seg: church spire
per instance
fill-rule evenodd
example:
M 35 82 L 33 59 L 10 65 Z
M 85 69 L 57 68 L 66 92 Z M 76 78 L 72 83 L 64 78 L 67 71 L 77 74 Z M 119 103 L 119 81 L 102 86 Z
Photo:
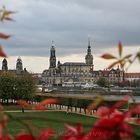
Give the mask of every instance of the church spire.
M 52 46 L 55 46 L 53 39 L 52 41 Z
M 85 60 L 86 64 L 91 65 L 93 65 L 93 57 L 91 53 L 90 39 L 88 37 L 88 42 L 87 55 L 85 56 Z
M 91 55 L 91 49 L 90 42 L 90 38 L 88 36 L 88 44 L 87 55 Z
M 16 63 L 16 69 L 17 73 L 21 73 L 23 70 L 23 66 L 22 61 L 20 57 L 21 56 L 19 56 Z
M 56 66 L 56 61 L 55 48 L 54 41 L 52 41 L 52 45 L 50 51 L 50 68 L 55 68 Z
M 90 46 L 90 37 L 88 37 L 88 46 Z
M 4 58 L 2 62 L 2 70 L 8 70 L 8 64 L 6 58 Z

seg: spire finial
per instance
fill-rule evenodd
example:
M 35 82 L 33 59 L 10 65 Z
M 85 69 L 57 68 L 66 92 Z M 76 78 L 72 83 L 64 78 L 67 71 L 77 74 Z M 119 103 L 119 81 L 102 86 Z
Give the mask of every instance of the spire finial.
M 52 46 L 55 46 L 53 39 L 52 41 Z
M 90 35 L 88 35 L 88 46 L 90 46 Z

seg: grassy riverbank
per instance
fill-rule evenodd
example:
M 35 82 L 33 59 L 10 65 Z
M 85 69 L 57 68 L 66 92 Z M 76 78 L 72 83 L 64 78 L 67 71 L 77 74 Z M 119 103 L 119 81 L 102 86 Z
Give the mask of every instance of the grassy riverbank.
M 8 132 L 12 134 L 13 135 L 15 135 L 20 132 L 24 132 L 28 130 L 19 122 L 22 120 L 26 122 L 32 126 L 33 133 L 38 134 L 39 131 L 44 129 L 47 128 L 51 128 L 55 130 L 58 134 L 60 134 L 66 130 L 64 126 L 65 123 L 71 124 L 75 126 L 76 124 L 81 123 L 82 123 L 84 127 L 84 131 L 88 131 L 90 128 L 94 123 L 96 119 L 97 118 L 85 116 L 77 114 L 72 113 L 68 113 L 59 111 L 50 111 L 46 112 L 27 112 L 23 113 L 17 112 L 9 113 L 15 118 L 20 119 L 20 121 L 12 121 L 14 120 L 9 121 L 8 126 L 5 130 L 5 132 Z

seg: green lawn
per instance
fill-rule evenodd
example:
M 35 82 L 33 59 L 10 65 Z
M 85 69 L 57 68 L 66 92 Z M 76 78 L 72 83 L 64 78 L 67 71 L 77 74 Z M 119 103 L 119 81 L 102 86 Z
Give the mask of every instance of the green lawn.
M 23 108 L 19 105 L 3 105 L 4 110 L 7 111 L 20 110 Z M 27 110 L 28 108 L 23 107 Z
M 21 120 L 27 119 L 26 120 L 26 122 L 30 124 L 31 124 L 33 131 L 36 135 L 39 132 L 37 128 L 39 128 L 39 130 L 42 130 L 46 128 L 52 128 L 58 132 L 58 134 L 59 134 L 65 131 L 64 123 L 69 123 L 73 125 L 80 123 L 82 123 L 84 125 L 84 129 L 85 131 L 89 130 L 90 126 L 95 123 L 95 118 L 91 117 L 87 117 L 85 116 L 72 113 L 61 112 L 53 111 L 55 112 L 51 111 L 53 112 L 35 112 L 15 113 L 9 113 L 13 116 L 16 117 Z M 10 121 L 6 130 L 4 131 L 7 132 L 8 132 L 14 135 L 15 135 L 20 132 L 25 132 L 24 126 L 16 121 Z
M 21 112 L 15 113 L 11 113 L 9 114 L 15 117 L 21 121 L 22 120 L 26 120 L 25 122 L 31 125 L 32 127 L 32 132 L 37 136 L 41 129 L 42 130 L 46 128 L 50 128 L 54 129 L 57 133 L 58 134 L 60 134 L 66 130 L 64 126 L 64 123 L 68 123 L 74 126 L 79 123 L 82 123 L 84 127 L 84 130 L 85 132 L 89 130 L 92 125 L 93 125 L 96 120 L 94 117 L 89 117 L 72 113 L 68 113 L 60 111 L 49 111 L 47 112 L 27 112 L 23 113 Z M 9 121 L 7 128 L 6 127 L 5 132 L 7 132 L 13 135 L 15 135 L 20 132 L 24 132 L 28 130 L 20 123 L 16 121 Z M 140 130 L 138 126 L 133 125 L 133 131 L 134 133 L 139 135 L 139 132 Z

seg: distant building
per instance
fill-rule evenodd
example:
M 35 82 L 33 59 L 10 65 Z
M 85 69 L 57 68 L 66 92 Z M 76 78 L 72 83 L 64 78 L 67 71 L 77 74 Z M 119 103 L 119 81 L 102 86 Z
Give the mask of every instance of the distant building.
M 90 40 L 88 45 L 87 52 L 87 53 L 85 57 L 85 62 L 66 62 L 62 64 L 59 60 L 56 66 L 56 52 L 54 44 L 52 44 L 50 52 L 50 64 L 49 69 L 43 71 L 42 76 L 43 81 L 47 84 L 56 85 L 61 85 L 65 82 L 69 82 L 69 80 L 74 82 L 76 80 L 78 82 L 93 82 L 92 79 L 92 73 L 94 65 L 93 64 L 93 54 L 92 56 L 91 51 Z
M 131 81 L 136 80 L 140 80 L 140 73 L 125 73 L 125 80 Z
M 4 72 L 5 71 L 11 71 L 9 72 L 13 73 L 17 75 L 20 75 L 26 73 L 27 73 L 27 71 L 25 67 L 23 70 L 23 65 L 22 60 L 19 56 L 16 62 L 16 69 L 8 69 L 8 62 L 6 58 L 3 59 L 2 64 L 2 70 L 1 68 L 0 73 Z
M 120 85 L 118 84 L 124 81 L 124 72 L 120 70 L 119 66 L 117 69 L 113 69 L 109 70 L 107 69 L 103 70 L 93 71 L 93 74 L 92 72 L 94 79 L 94 83 L 96 83 L 99 78 L 103 77 L 111 84 L 116 85 Z
M 127 81 L 129 86 L 134 87 L 140 87 L 140 73 L 125 73 L 125 81 Z
M 42 74 L 40 73 L 31 73 L 31 77 L 32 76 L 34 80 L 37 85 L 42 85 Z
M 59 60 L 56 66 L 56 52 L 54 44 L 52 44 L 50 51 L 50 60 L 49 58 L 50 64 L 49 69 L 43 71 L 42 75 L 42 79 L 44 83 L 44 84 L 51 85 L 61 85 L 68 86 L 66 85 L 73 86 L 85 83 L 96 83 L 97 81 L 100 77 L 104 77 L 108 80 L 110 84 L 117 84 L 123 81 L 124 79 L 124 72 L 119 69 L 119 66 L 117 69 L 105 70 L 100 70 L 96 71 L 94 70 L 93 57 L 90 44 L 90 42 L 89 40 L 87 51 L 87 53 L 85 57 L 85 62 L 66 62 L 62 64 Z

